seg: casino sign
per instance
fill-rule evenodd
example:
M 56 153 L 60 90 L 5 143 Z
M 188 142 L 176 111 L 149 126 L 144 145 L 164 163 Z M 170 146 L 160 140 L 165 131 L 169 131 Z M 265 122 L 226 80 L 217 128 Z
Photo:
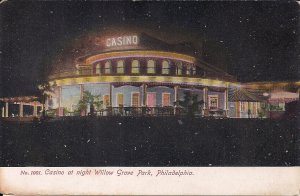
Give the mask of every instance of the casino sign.
M 128 36 L 115 37 L 107 38 L 106 41 L 106 47 L 123 46 L 138 45 L 138 36 L 134 35 L 130 35 Z

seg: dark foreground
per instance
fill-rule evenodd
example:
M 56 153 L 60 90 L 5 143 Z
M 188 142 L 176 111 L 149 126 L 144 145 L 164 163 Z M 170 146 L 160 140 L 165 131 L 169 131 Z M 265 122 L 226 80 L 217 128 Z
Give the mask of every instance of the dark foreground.
M 25 123 L 1 121 L 0 130 L 0 145 L 1 166 L 291 166 L 298 165 L 297 156 L 299 138 L 296 119 L 276 121 L 255 119 L 190 119 L 170 117 L 152 118 L 141 117 L 137 118 L 132 117 L 122 118 L 118 117 L 100 118 L 77 118 L 73 117 L 46 122 Z

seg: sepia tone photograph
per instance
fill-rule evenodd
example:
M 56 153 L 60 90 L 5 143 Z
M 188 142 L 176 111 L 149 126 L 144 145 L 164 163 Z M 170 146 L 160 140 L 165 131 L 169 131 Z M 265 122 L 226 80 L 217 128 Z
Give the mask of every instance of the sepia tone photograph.
M 0 5 L 1 27 L 0 102 L 0 167 L 102 167 L 99 173 L 110 172 L 104 167 L 165 167 L 159 172 L 163 175 L 192 175 L 188 170 L 176 171 L 167 167 L 237 167 L 278 166 L 283 167 L 300 166 L 299 107 L 300 78 L 299 65 L 299 5 L 296 1 L 276 2 L 227 2 L 113 1 L 21 1 L 1 0 Z M 59 172 L 50 168 L 45 173 Z

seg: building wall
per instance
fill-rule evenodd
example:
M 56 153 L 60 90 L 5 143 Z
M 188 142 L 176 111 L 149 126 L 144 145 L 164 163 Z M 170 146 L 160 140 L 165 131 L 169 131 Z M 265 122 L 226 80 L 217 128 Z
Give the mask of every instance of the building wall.
M 104 75 L 120 75 L 120 73 L 118 74 L 117 71 L 117 65 L 118 61 L 123 61 L 124 63 L 124 73 L 121 73 L 122 76 L 122 74 L 127 74 L 125 75 L 131 74 L 131 68 L 132 62 L 133 60 L 137 60 L 139 64 L 139 72 L 144 75 L 147 74 L 147 65 L 149 60 L 150 60 L 154 61 L 155 67 L 155 73 L 148 74 L 151 75 L 156 74 L 161 75 L 162 73 L 162 65 L 164 61 L 168 62 L 169 66 L 168 71 L 169 69 L 169 74 L 162 74 L 164 75 L 184 75 L 188 76 L 197 75 L 202 76 L 204 75 L 204 71 L 202 68 L 198 67 L 191 63 L 183 61 L 171 59 L 170 58 L 144 57 L 126 57 L 128 58 L 123 57 L 123 58 L 110 59 L 106 60 L 102 60 L 94 62 L 91 68 L 92 69 L 87 70 L 87 74 L 91 74 L 89 73 L 95 74 Z M 182 73 L 178 74 L 177 69 L 177 63 L 181 64 Z M 109 62 L 110 64 L 111 65 L 106 68 L 105 67 L 105 63 L 106 63 Z M 107 68 L 110 70 L 110 73 L 104 73 Z
M 133 92 L 139 92 L 140 94 L 140 98 L 139 96 L 140 102 L 140 106 L 144 105 L 143 104 L 143 96 L 144 96 L 142 87 L 128 86 L 120 86 L 122 87 L 113 88 L 113 105 L 114 107 L 118 107 L 117 102 L 117 95 L 118 93 L 122 93 L 124 97 L 124 106 L 131 106 L 131 97 Z M 173 105 L 173 103 L 175 99 L 174 93 L 174 89 L 172 88 L 160 86 L 156 86 L 158 87 L 153 87 L 147 88 L 147 93 L 155 93 L 156 95 L 156 106 L 162 106 L 162 94 L 165 93 L 170 93 L 170 105 Z
M 118 93 L 122 93 L 123 95 L 124 107 L 128 107 L 131 106 L 131 94 L 134 92 L 139 92 L 140 94 L 139 99 L 140 107 L 142 104 L 143 96 L 143 92 L 142 87 L 131 86 L 127 85 L 128 86 L 114 87 L 113 86 L 112 95 L 112 106 L 114 107 L 118 107 L 117 102 L 117 95 Z M 109 90 L 108 93 L 109 95 Z
M 88 91 L 92 93 L 91 94 L 95 96 L 99 96 L 99 95 L 101 96 L 106 95 L 108 94 L 109 96 L 109 91 L 110 85 L 107 83 L 88 83 L 90 84 L 85 84 L 83 85 L 84 89 L 84 91 Z
M 71 85 L 69 86 L 62 86 L 61 89 L 61 94 L 62 92 L 61 99 L 61 107 L 63 107 L 65 108 L 69 111 L 73 112 L 77 107 L 77 105 L 80 99 L 80 85 Z
M 81 94 L 81 85 L 69 85 L 67 86 L 62 86 L 61 89 L 61 96 L 60 96 L 60 92 L 59 87 L 55 90 L 55 94 L 52 98 L 47 101 L 50 109 L 55 109 L 59 107 L 59 96 L 61 99 L 61 106 L 67 109 L 68 111 L 73 112 L 77 107 Z M 117 96 L 119 93 L 123 94 L 124 107 L 128 107 L 132 106 L 132 93 L 137 92 L 140 94 L 139 99 L 140 106 L 144 105 L 143 104 L 143 89 L 142 87 L 126 85 L 127 86 L 115 87 L 112 88 L 112 107 L 118 107 L 117 102 Z M 82 91 L 89 91 L 92 95 L 97 96 L 101 96 L 103 101 L 103 96 L 110 94 L 110 89 L 109 84 L 105 83 L 92 83 L 90 84 L 83 84 L 82 87 L 83 87 Z M 174 89 L 169 87 L 159 86 L 147 88 L 147 92 L 151 93 L 152 92 L 156 92 L 156 106 L 162 106 L 162 93 L 170 93 L 170 105 L 173 105 L 175 100 Z
M 89 91 L 92 95 L 96 96 L 100 96 L 104 102 L 104 96 L 109 96 L 110 92 L 110 83 L 86 83 L 88 84 L 75 85 L 71 85 L 59 87 L 55 90 L 55 94 L 51 101 L 47 101 L 52 104 L 49 108 L 57 109 L 59 105 L 59 97 L 61 92 L 61 105 L 59 106 L 66 108 L 70 112 L 74 112 L 77 108 L 81 95 L 82 91 Z M 139 106 L 143 106 L 144 95 L 142 86 L 138 86 L 124 85 L 126 86 L 114 87 L 112 89 L 112 107 L 120 107 L 117 103 L 117 94 L 123 94 L 123 106 L 128 107 L 132 106 L 132 93 L 137 92 L 139 93 Z M 170 105 L 173 106 L 175 101 L 175 92 L 174 87 L 158 86 L 157 86 L 147 88 L 147 93 L 156 93 L 156 102 L 155 106 L 163 106 L 163 93 L 170 93 Z M 192 91 L 192 93 L 197 95 L 198 101 L 203 100 L 203 89 L 178 88 L 178 100 L 183 101 L 186 91 Z M 209 90 L 207 95 L 218 95 L 218 109 L 224 109 L 224 92 L 216 92 Z M 235 104 L 229 104 L 229 115 L 236 118 L 236 113 Z M 242 117 L 247 117 L 248 115 L 247 110 L 239 115 Z M 147 105 L 147 99 L 146 102 Z
M 248 106 L 248 102 L 229 102 L 229 116 L 233 118 L 255 118 L 259 117 L 259 112 L 261 109 L 261 104 L 258 102 L 251 102 Z M 250 107 L 250 115 L 249 117 L 248 110 Z M 244 104 L 244 110 L 242 110 L 242 104 Z
M 161 86 L 157 86 L 159 87 L 152 87 L 147 89 L 147 92 L 156 92 L 156 105 L 158 106 L 162 106 L 162 94 L 165 93 L 170 93 L 170 105 L 173 106 L 174 104 L 175 99 L 175 95 L 174 88 Z
M 229 114 L 228 112 L 229 117 L 236 118 L 238 117 L 237 113 L 236 102 L 228 102 L 229 112 Z

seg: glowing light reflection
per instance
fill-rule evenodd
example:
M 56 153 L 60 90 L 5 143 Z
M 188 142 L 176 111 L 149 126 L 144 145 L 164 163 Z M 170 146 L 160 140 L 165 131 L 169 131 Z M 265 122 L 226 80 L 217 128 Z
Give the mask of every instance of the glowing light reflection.
M 196 60 L 194 57 L 177 53 L 168 52 L 154 51 L 124 51 L 122 52 L 113 52 L 95 55 L 88 58 L 85 61 L 86 64 L 92 64 L 98 61 L 112 59 L 118 58 L 133 57 L 149 57 L 162 58 L 166 58 L 170 59 L 171 58 L 177 60 L 185 61 L 190 63 L 194 63 Z

